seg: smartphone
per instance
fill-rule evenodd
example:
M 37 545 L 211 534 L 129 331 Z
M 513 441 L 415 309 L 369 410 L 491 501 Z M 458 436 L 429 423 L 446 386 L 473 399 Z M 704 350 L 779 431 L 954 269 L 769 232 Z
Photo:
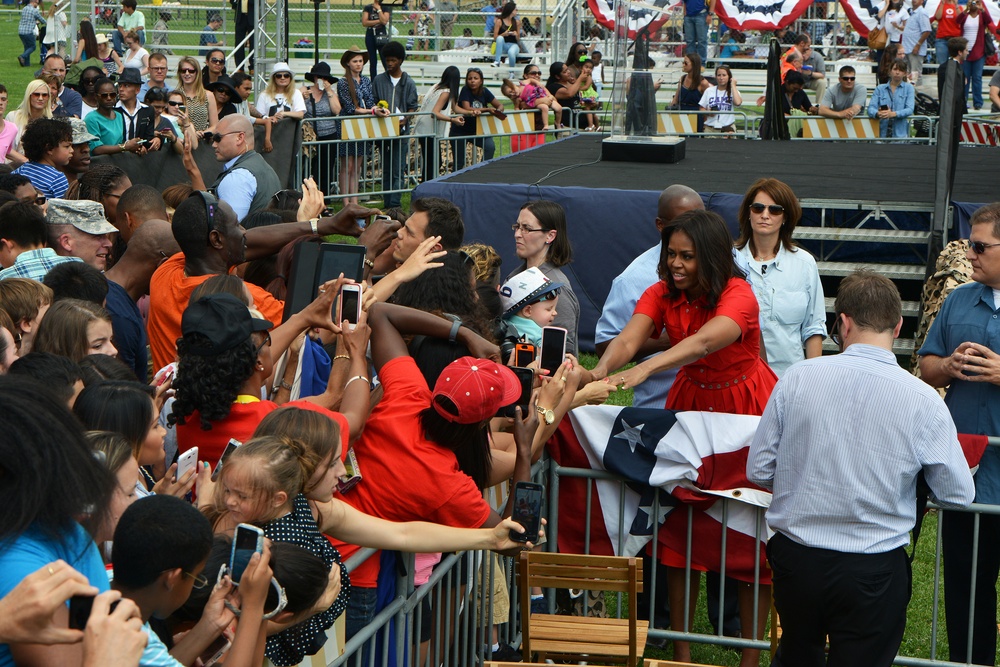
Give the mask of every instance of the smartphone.
M 537 352 L 535 345 L 531 343 L 516 343 L 514 350 L 514 366 L 524 368 L 530 365 L 535 359 Z
M 238 585 L 247 566 L 254 553 L 262 553 L 264 536 L 263 531 L 255 526 L 241 523 L 237 526 L 232 546 L 229 563 L 230 575 L 234 585 Z
M 203 652 L 200 657 L 203 667 L 210 667 L 219 661 L 231 647 L 231 643 L 224 635 L 220 635 L 216 640 L 211 643 Z
M 335 321 L 339 324 L 346 320 L 348 321 L 349 329 L 353 331 L 360 318 L 361 308 L 361 295 L 362 289 L 360 284 L 346 284 L 342 286 L 337 308 L 336 317 Z
M 534 542 L 538 540 L 541 523 L 543 488 L 541 484 L 530 482 L 518 482 L 515 486 L 512 519 L 524 528 L 525 532 L 521 533 L 511 530 L 509 534 L 511 540 L 517 542 Z
M 70 598 L 69 603 L 69 612 L 68 627 L 71 629 L 84 630 L 86 626 L 92 611 L 94 596 L 82 595 L 75 595 Z M 120 600 L 112 602 L 109 609 L 109 613 L 114 611 Z
M 242 445 L 241 441 L 231 438 L 228 443 L 218 462 L 216 467 L 211 476 L 212 482 L 216 481 L 221 472 L 221 471 L 226 460 L 236 449 Z
M 317 295 L 319 286 L 330 280 L 335 280 L 341 273 L 345 278 L 360 282 L 364 278 L 364 261 L 367 251 L 366 247 L 362 245 L 323 243 L 320 247 L 317 272 L 313 296 Z
M 196 468 L 198 461 L 198 447 L 193 447 L 180 455 L 178 459 L 175 477 L 175 483 L 185 476 L 188 471 Z
M 540 359 L 540 368 L 548 370 L 550 376 L 553 375 L 565 359 L 566 349 L 567 329 L 559 327 L 544 327 L 543 329 Z
M 375 216 L 374 220 L 380 220 L 390 222 L 393 220 L 390 216 L 382 214 L 380 214 Z
M 344 463 L 346 474 L 339 479 L 338 484 L 338 493 L 345 493 L 355 486 L 362 480 L 362 476 L 355 452 L 354 453 L 353 447 L 348 449 L 347 455 Z
M 881 111 L 885 111 L 889 110 L 889 109 L 888 105 L 880 105 L 880 107 L 879 107 Z
M 529 406 L 532 392 L 534 385 L 534 373 L 530 368 L 511 367 L 511 369 L 519 379 L 521 387 L 521 394 L 516 402 L 508 406 L 501 407 L 496 415 L 499 417 L 516 418 L 516 407 L 520 406 L 524 415 Z
M 178 108 L 179 111 L 183 113 L 186 113 L 186 105 L 179 105 Z
M 146 139 L 139 139 L 138 141 L 137 139 L 137 144 L 141 146 L 146 145 L 150 141 Z

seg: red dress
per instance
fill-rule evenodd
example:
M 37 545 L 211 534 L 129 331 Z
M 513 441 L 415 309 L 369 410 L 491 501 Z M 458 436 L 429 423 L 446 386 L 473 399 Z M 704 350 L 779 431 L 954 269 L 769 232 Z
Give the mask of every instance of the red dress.
M 760 346 L 759 306 L 750 286 L 744 279 L 731 277 L 714 308 L 708 308 L 703 296 L 691 301 L 682 293 L 671 299 L 666 282 L 660 281 L 648 288 L 638 302 L 634 312 L 652 318 L 656 332 L 664 329 L 673 344 L 699 331 L 704 324 L 716 316 L 727 316 L 738 324 L 743 334 L 737 341 L 701 359 L 680 368 L 666 400 L 666 409 L 708 411 L 753 415 L 761 415 L 778 377 L 759 356 Z
M 749 284 L 741 278 L 730 278 L 715 308 L 708 308 L 703 296 L 691 301 L 682 293 L 672 299 L 665 281 L 660 281 L 648 288 L 639 301 L 634 312 L 652 317 L 656 332 L 665 330 L 671 342 L 675 343 L 697 332 L 709 320 L 719 315 L 728 317 L 738 324 L 742 333 L 737 341 L 701 359 L 680 368 L 666 400 L 666 408 L 674 410 L 710 411 L 761 416 L 778 377 L 760 357 L 759 305 Z M 659 534 L 659 559 L 666 567 L 685 568 L 685 555 L 677 550 L 684 541 L 675 531 L 661 530 Z M 720 571 L 720 564 L 715 557 L 718 550 L 700 549 L 696 540 L 692 547 L 692 571 Z M 770 583 L 770 574 L 761 552 L 761 583 Z M 700 537 L 716 540 L 721 539 L 721 530 L 718 535 Z M 728 572 L 729 576 L 740 578 L 736 573 Z M 727 551 L 735 548 L 730 542 Z

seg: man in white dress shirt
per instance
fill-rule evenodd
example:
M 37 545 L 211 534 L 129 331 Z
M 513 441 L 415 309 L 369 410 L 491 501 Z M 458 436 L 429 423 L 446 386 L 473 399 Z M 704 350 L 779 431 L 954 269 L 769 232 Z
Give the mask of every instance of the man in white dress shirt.
M 916 520 L 917 476 L 922 472 L 937 504 L 959 508 L 972 502 L 976 490 L 949 411 L 937 392 L 899 366 L 891 348 L 902 324 L 900 295 L 891 280 L 872 272 L 858 271 L 845 278 L 838 289 L 834 335 L 842 354 L 805 360 L 790 368 L 774 388 L 750 448 L 746 475 L 751 482 L 774 491 L 766 519 L 774 534 L 766 548 L 772 569 L 774 604 L 782 620 L 782 636 L 772 666 L 817 667 L 828 664 L 824 646 L 829 636 L 829 663 L 890 667 L 902 640 L 912 575 L 905 549 Z

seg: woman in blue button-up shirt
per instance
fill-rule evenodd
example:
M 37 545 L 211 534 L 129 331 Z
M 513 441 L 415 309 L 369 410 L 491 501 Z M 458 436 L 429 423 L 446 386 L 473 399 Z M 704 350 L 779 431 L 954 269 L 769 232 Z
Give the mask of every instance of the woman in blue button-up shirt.
M 779 377 L 793 364 L 805 358 L 820 356 L 826 332 L 824 294 L 815 260 L 812 255 L 792 242 L 792 233 L 801 216 L 801 208 L 793 190 L 786 184 L 771 177 L 757 180 L 748 190 L 739 210 L 740 236 L 736 243 L 737 252 L 742 255 L 749 270 L 747 278 L 758 301 L 761 332 L 768 364 Z
M 910 137 L 908 117 L 914 113 L 915 89 L 906 79 L 909 69 L 907 61 L 897 58 L 891 65 L 889 82 L 876 87 L 871 97 L 868 108 L 869 118 L 880 118 L 880 137 L 906 138 Z

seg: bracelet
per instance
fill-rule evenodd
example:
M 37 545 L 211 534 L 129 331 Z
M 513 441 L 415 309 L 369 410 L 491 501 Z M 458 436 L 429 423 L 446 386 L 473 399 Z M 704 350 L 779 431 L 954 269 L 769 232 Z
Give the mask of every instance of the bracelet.
M 353 382 L 357 380 L 363 380 L 368 383 L 370 389 L 370 380 L 366 377 L 362 375 L 358 375 L 350 378 L 344 385 L 345 389 Z
M 283 378 L 278 384 L 273 386 L 272 390 L 272 394 L 276 394 L 280 389 L 285 389 L 291 391 L 293 386 L 287 382 Z
M 125 152 L 127 151 L 125 142 L 123 143 L 118 146 L 120 148 L 121 152 Z
M 370 259 L 366 257 L 365 257 L 362 263 L 370 269 L 374 269 L 374 262 Z
M 449 342 L 454 343 L 456 342 L 457 336 L 459 330 L 463 324 L 461 321 L 457 320 L 452 322 L 452 324 L 449 335 Z
M 370 111 L 371 114 L 374 115 L 375 115 L 375 108 L 373 107 Z
M 319 235 L 318 224 L 319 218 L 313 218 L 309 220 L 309 222 L 311 231 L 313 235 Z
M 339 359 L 344 359 L 349 360 L 352 358 L 348 355 L 344 354 L 338 354 L 340 355 L 335 355 L 333 359 L 334 362 L 338 360 Z

